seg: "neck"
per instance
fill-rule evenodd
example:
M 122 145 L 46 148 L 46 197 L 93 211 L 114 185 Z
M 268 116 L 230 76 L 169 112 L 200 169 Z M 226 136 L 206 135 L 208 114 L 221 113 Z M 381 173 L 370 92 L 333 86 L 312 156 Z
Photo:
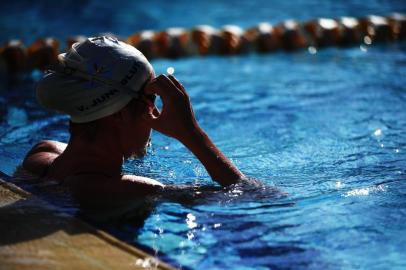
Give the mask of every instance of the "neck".
M 111 136 L 107 136 L 110 134 L 102 134 L 93 141 L 89 142 L 85 141 L 79 137 L 74 137 L 70 140 L 66 149 L 63 154 L 65 159 L 70 160 L 73 167 L 76 172 L 92 172 L 110 175 L 115 175 L 120 174 L 123 161 L 123 153 L 120 151 L 121 147 L 118 139 L 115 139 Z

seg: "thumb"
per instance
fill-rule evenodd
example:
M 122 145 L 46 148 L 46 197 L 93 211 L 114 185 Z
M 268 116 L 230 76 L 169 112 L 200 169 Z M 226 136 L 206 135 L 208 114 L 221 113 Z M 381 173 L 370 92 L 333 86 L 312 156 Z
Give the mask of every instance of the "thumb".
M 159 110 L 154 106 L 153 107 L 149 107 L 147 112 L 145 112 L 142 116 L 143 120 L 145 121 L 154 128 L 156 125 L 158 121 L 160 114 Z

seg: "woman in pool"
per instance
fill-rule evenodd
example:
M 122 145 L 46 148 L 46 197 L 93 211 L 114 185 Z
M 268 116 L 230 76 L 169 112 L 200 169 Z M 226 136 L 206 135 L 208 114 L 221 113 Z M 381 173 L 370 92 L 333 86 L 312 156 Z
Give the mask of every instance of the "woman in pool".
M 147 60 L 138 50 L 131 46 L 112 38 L 103 36 L 89 39 L 73 45 L 69 52 L 58 56 L 59 62 L 39 83 L 37 90 L 37 98 L 44 107 L 70 115 L 70 139 L 68 144 L 55 141 L 41 141 L 30 150 L 23 162 L 23 168 L 45 179 L 52 179 L 67 185 L 79 201 L 98 200 L 122 200 L 138 198 L 159 193 L 173 188 L 165 185 L 153 179 L 132 175 L 122 175 L 121 171 L 123 160 L 132 156 L 141 157 L 145 155 L 147 146 L 150 140 L 151 129 L 154 129 L 181 142 L 200 160 L 214 181 L 225 187 L 237 183 L 245 177 L 227 157 L 215 146 L 196 121 L 187 92 L 175 77 L 162 75 L 155 78 L 153 68 Z M 161 112 L 154 105 L 155 95 L 160 96 L 164 105 Z

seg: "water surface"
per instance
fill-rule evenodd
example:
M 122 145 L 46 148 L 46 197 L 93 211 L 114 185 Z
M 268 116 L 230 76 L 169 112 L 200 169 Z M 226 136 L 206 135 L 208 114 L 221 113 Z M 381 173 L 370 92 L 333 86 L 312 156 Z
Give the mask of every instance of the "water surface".
M 306 50 L 291 54 L 251 55 L 236 57 L 215 57 L 175 60 L 155 60 L 153 64 L 158 73 L 165 73 L 170 66 L 188 90 L 199 122 L 218 146 L 246 174 L 287 193 L 286 197 L 275 196 L 272 189 L 217 191 L 194 194 L 195 199 L 168 201 L 158 204 L 140 229 L 132 223 L 111 224 L 109 229 L 124 240 L 144 245 L 172 264 L 197 269 L 401 269 L 406 268 L 406 183 L 406 43 L 355 47 L 348 49 L 326 49 L 310 55 Z M 128 11 L 117 4 L 115 15 L 102 24 L 85 24 L 84 33 L 115 30 L 121 34 L 130 34 L 129 28 L 160 28 L 177 25 L 189 27 L 198 23 L 251 25 L 262 20 L 278 21 L 290 17 L 304 19 L 316 16 L 363 15 L 369 13 L 382 13 L 405 8 L 402 1 L 346 1 L 338 2 L 296 1 L 292 4 L 275 3 L 275 9 L 258 9 L 265 3 L 244 4 L 237 10 L 228 8 L 233 2 L 224 1 L 217 4 L 195 4 L 203 10 L 211 10 L 204 19 L 186 6 L 177 9 L 169 3 L 163 4 L 170 12 L 162 21 L 163 5 L 147 4 L 137 9 L 132 18 Z M 0 170 L 11 175 L 28 149 L 40 139 L 68 140 L 67 117 L 43 110 L 35 102 L 33 91 L 38 74 L 14 85 L 2 84 L 0 99 Z M 148 176 L 169 184 L 214 185 L 201 164 L 178 142 L 154 132 L 152 147 L 147 158 L 125 162 L 124 172 Z M 104 10 L 106 6 L 93 0 L 79 5 L 78 21 L 68 25 L 66 34 L 77 32 L 77 25 L 87 18 L 96 20 L 98 15 L 88 10 Z M 53 17 L 45 17 L 36 35 L 54 34 L 57 24 L 47 24 Z M 25 14 L 38 14 L 54 5 L 39 4 L 35 9 L 27 3 Z M 20 25 L 15 33 L 30 41 L 27 28 Z M 16 19 L 3 17 L 1 26 L 7 28 L 7 39 L 14 28 L 3 22 Z M 152 19 L 142 21 L 134 19 L 139 12 Z M 7 7 L 16 11 L 19 3 L 7 3 Z M 66 15 L 70 19 L 72 10 L 68 7 Z M 62 208 L 70 210 L 69 205 L 62 203 Z M 48 197 L 51 202 L 58 198 Z

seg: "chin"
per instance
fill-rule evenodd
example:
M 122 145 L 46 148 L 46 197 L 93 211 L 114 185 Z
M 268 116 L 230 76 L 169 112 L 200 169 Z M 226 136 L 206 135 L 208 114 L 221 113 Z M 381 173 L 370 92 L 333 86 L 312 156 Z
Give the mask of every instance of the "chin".
M 133 149 L 131 150 L 123 156 L 127 159 L 135 159 L 144 157 L 147 153 L 148 148 L 151 146 L 151 139 L 149 138 L 145 143 L 143 146 L 133 147 L 137 149 Z
M 128 159 L 136 159 L 144 157 L 147 153 L 148 145 L 146 145 L 146 146 L 140 149 L 135 150 L 130 153 L 125 155 L 125 158 Z
M 124 158 L 127 159 L 138 159 L 144 157 L 146 155 L 146 151 L 138 151 L 136 152 L 128 153 L 124 155 Z

